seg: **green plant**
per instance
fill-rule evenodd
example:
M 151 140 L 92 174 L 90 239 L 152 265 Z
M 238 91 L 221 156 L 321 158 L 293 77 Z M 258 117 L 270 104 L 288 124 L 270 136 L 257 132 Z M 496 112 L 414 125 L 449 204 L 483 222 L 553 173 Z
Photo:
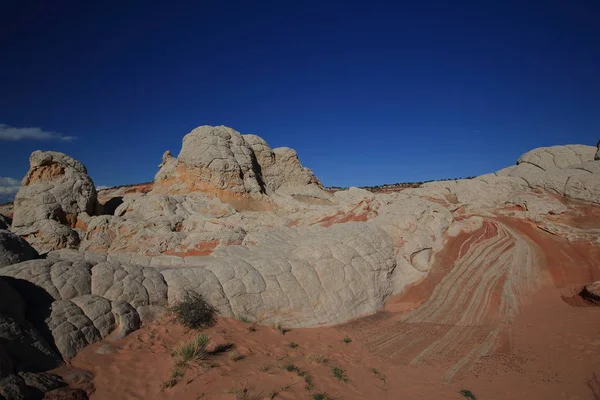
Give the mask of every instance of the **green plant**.
M 183 371 L 178 368 L 177 368 L 172 371 L 172 373 L 170 379 L 162 383 L 161 388 L 161 390 L 167 389 L 175 386 L 180 380 L 184 375 Z
M 210 336 L 200 333 L 192 341 L 180 343 L 174 350 L 172 356 L 175 360 L 176 367 L 186 367 L 191 362 L 198 363 L 205 358 L 207 353 L 206 348 L 210 340 Z
M 284 335 L 290 330 L 285 328 L 284 328 L 282 324 L 278 323 L 273 325 L 273 328 L 277 330 L 283 335 Z
M 299 369 L 296 365 L 292 364 L 285 364 L 281 366 L 281 370 L 282 369 L 286 371 L 291 372 L 299 371 Z
M 477 400 L 476 396 L 469 390 L 466 390 L 464 389 L 458 392 L 466 398 L 470 400 Z
M 347 344 L 351 343 L 352 341 L 352 339 L 347 336 L 345 336 L 342 341 Z
M 217 309 L 205 301 L 202 295 L 191 291 L 186 293 L 183 300 L 174 305 L 170 310 L 176 315 L 178 322 L 187 327 L 193 329 L 203 329 L 214 325 L 216 322 Z
M 229 351 L 235 347 L 235 344 L 231 343 L 226 343 L 224 344 L 220 344 L 216 345 L 212 351 L 209 353 L 213 354 L 217 354 Z
M 291 342 L 287 345 L 291 348 L 297 348 L 298 346 L 298 344 L 292 341 L 293 342 Z
M 243 315 L 236 315 L 235 318 L 241 322 L 245 323 L 249 323 L 251 322 L 249 318 L 247 316 Z
M 305 389 L 308 391 L 312 390 L 314 387 L 314 385 L 312 381 L 312 376 L 306 371 L 297 371 L 298 376 L 299 376 L 304 380 L 305 384 Z
M 236 351 L 232 351 L 230 354 L 230 360 L 234 362 L 240 361 L 241 360 L 245 358 L 245 356 L 240 354 Z
M 386 382 L 386 376 L 381 374 L 378 370 L 374 368 L 370 368 L 370 371 L 380 380 L 385 384 Z
M 311 391 L 314 386 L 313 382 L 312 381 L 312 376 L 306 371 L 300 370 L 296 365 L 292 364 L 285 364 L 281 366 L 282 369 L 288 372 L 294 372 L 305 381 L 305 389 Z
M 334 398 L 325 393 L 316 393 L 312 395 L 312 399 L 315 400 L 334 400 Z
M 265 373 L 268 372 L 271 367 L 270 365 L 266 364 L 260 367 L 259 368 L 259 372 Z
M 340 380 L 344 382 L 347 382 L 348 380 L 344 370 L 338 367 L 332 367 L 331 369 L 334 376 L 335 377 Z
M 253 394 L 251 388 L 241 387 L 243 388 L 236 388 L 228 390 L 226 393 L 230 394 L 234 394 L 236 396 L 236 400 L 261 400 L 263 399 L 263 395 L 261 393 L 257 394 Z
M 308 356 L 308 360 L 319 364 L 326 364 L 328 361 L 328 359 L 324 354 L 320 353 L 313 353 Z

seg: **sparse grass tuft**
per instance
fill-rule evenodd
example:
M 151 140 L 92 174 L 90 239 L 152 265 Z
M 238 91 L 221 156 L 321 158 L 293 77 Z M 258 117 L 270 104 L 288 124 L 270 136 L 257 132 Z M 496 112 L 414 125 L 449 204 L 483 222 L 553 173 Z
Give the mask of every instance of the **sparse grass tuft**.
M 236 351 L 235 350 L 230 353 L 230 360 L 234 362 L 240 361 L 241 360 L 245 358 L 245 356 L 240 354 Z
M 466 398 L 466 399 L 473 400 L 477 400 L 476 396 L 469 390 L 466 390 L 464 389 L 458 392 Z
M 313 353 L 308 356 L 308 360 L 319 364 L 326 364 L 328 361 L 328 359 L 324 354 L 320 353 Z
M 350 337 L 346 336 L 345 336 L 342 341 L 347 344 L 351 343 L 352 341 L 352 339 Z
M 292 364 L 285 364 L 281 366 L 281 370 L 282 369 L 289 372 L 294 372 L 299 371 L 299 369 L 296 365 Z
M 215 324 L 217 311 L 213 306 L 206 302 L 200 294 L 191 291 L 186 293 L 184 299 L 169 309 L 176 315 L 178 322 L 187 327 L 193 329 L 203 329 L 211 326 Z
M 184 377 L 184 374 L 182 370 L 178 368 L 175 368 L 172 372 L 170 379 L 166 381 L 161 384 L 161 390 L 167 389 L 175 386 L 180 380 L 180 379 Z
M 297 348 L 298 346 L 298 344 L 292 341 L 293 342 L 291 342 L 287 345 L 291 348 Z
M 259 372 L 266 373 L 270 370 L 271 366 L 272 365 L 266 364 L 260 367 L 259 368 Z
M 273 324 L 272 327 L 278 331 L 283 335 L 284 335 L 290 330 L 286 328 L 280 323 L 276 324 Z
M 206 348 L 211 338 L 205 334 L 198 334 L 193 340 L 179 344 L 172 353 L 172 357 L 174 358 L 176 366 L 183 368 L 187 367 L 189 363 L 193 362 L 198 363 L 205 358 L 207 353 Z
M 227 343 L 223 344 L 217 344 L 211 352 L 211 354 L 218 354 L 226 352 L 234 348 L 235 348 L 235 344 L 231 343 Z
M 381 381 L 385 384 L 386 382 L 386 376 L 381 374 L 378 370 L 374 368 L 370 368 L 370 371 Z
M 314 385 L 312 381 L 312 377 L 309 372 L 301 370 L 295 365 L 293 364 L 285 364 L 281 366 L 281 370 L 282 369 L 288 372 L 294 372 L 300 377 L 304 380 L 306 390 L 311 391 L 314 387 Z
M 228 394 L 232 394 L 236 396 L 236 400 L 262 400 L 264 397 L 262 393 L 252 393 L 252 388 L 243 387 L 241 388 L 235 388 L 231 389 L 226 392 Z
M 334 400 L 334 398 L 325 393 L 316 393 L 312 395 L 312 399 L 315 400 Z
M 235 318 L 236 319 L 241 322 L 246 323 L 250 323 L 251 321 L 248 316 L 242 315 L 236 315 Z
M 332 367 L 331 370 L 334 376 L 335 377 L 340 380 L 344 382 L 347 382 L 348 380 L 344 370 L 338 367 Z
M 311 391 L 314 387 L 314 385 L 312 381 L 312 376 L 306 371 L 298 371 L 297 374 L 304 380 L 305 384 L 305 388 L 307 391 Z

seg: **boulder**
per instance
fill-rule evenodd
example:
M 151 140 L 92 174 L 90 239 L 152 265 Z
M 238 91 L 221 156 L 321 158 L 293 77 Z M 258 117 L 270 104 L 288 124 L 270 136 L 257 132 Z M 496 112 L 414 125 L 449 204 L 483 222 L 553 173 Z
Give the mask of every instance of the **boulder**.
M 39 252 L 55 248 L 63 248 L 67 246 L 77 246 L 76 234 L 71 233 L 70 229 L 76 226 L 79 214 L 86 213 L 92 215 L 96 207 L 96 189 L 83 164 L 62 153 L 35 151 L 30 155 L 30 168 L 22 182 L 22 186 L 15 197 L 12 230 L 16 233 L 25 237 L 29 240 L 34 238 Z
M 9 231 L 0 229 L 0 268 L 6 266 L 37 258 L 39 253 L 26 241 L 13 233 Z

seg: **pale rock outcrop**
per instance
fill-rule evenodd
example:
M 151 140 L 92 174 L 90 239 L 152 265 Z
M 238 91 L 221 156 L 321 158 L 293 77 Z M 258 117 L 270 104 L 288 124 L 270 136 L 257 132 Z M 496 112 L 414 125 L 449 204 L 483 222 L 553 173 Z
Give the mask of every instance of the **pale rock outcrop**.
M 139 328 L 141 324 L 141 320 L 138 309 L 146 316 L 152 316 L 152 307 L 166 308 L 167 302 L 167 288 L 163 276 L 154 268 L 118 264 L 102 261 L 102 257 L 91 257 L 86 261 L 83 253 L 64 253 L 65 259 L 50 257 L 45 260 L 32 260 L 0 269 L 1 279 L 14 279 L 23 286 L 20 290 L 24 295 L 26 300 L 42 310 L 50 308 L 50 313 L 44 316 L 43 324 L 50 332 L 54 344 L 64 359 L 69 359 L 76 355 L 82 348 L 104 338 L 117 329 L 116 337 L 122 337 Z
M 188 290 L 194 290 L 202 294 L 225 315 L 243 315 L 264 323 L 282 323 L 291 327 L 320 325 L 341 322 L 354 317 L 371 313 L 380 308 L 384 300 L 392 291 L 389 279 L 395 267 L 395 260 L 391 237 L 376 225 L 365 223 L 348 223 L 343 227 L 339 225 L 328 228 L 273 229 L 253 234 L 252 239 L 256 244 L 252 246 L 231 246 L 217 249 L 203 267 L 169 269 L 161 271 L 168 286 L 170 304 L 180 300 Z
M 263 139 L 258 136 L 250 134 L 242 135 L 244 139 L 251 147 L 255 155 L 258 162 L 258 175 L 269 193 L 279 192 L 281 194 L 313 197 L 324 199 L 329 199 L 329 195 L 323 191 L 322 186 L 320 182 L 311 170 L 302 166 L 295 150 L 285 147 L 271 149 Z
M 38 258 L 38 253 L 28 242 L 9 231 L 0 229 L 0 268 L 6 266 L 33 259 Z
M 155 179 L 153 192 L 176 194 L 202 192 L 228 202 L 248 198 L 270 203 L 270 199 L 264 195 L 278 192 L 283 195 L 291 195 L 306 196 L 326 199 L 330 196 L 322 190 L 322 185 L 310 170 L 301 166 L 296 152 L 288 148 L 271 149 L 263 139 L 255 135 L 242 135 L 233 129 L 223 126 L 199 126 L 184 137 L 181 151 L 176 159 L 166 151 Z
M 79 233 L 75 230 L 52 219 L 47 219 L 38 221 L 32 226 L 27 229 L 28 233 L 22 236 L 41 254 L 54 250 L 61 249 L 77 248 L 80 243 Z M 16 228 L 15 233 L 22 234 L 22 230 Z
M 595 159 L 596 147 L 580 145 L 567 145 L 538 148 L 524 154 L 519 159 L 516 166 L 509 167 L 499 171 L 495 175 L 522 179 L 531 188 L 542 188 L 560 195 L 590 202 L 600 203 L 600 162 Z
M 264 188 L 258 180 L 255 168 L 257 162 L 253 151 L 239 132 L 224 126 L 201 126 L 194 129 L 183 138 L 182 149 L 176 159 L 165 153 L 161 167 L 155 178 L 154 191 L 158 193 L 170 193 L 175 194 L 201 192 L 215 194 L 219 197 L 252 195 L 256 196 L 264 193 Z
M 78 215 L 85 212 L 92 215 L 96 207 L 96 189 L 83 164 L 62 153 L 35 151 L 30 155 L 30 167 L 15 198 L 13 219 L 11 229 L 16 233 L 27 238 L 35 237 L 35 247 L 42 252 L 58 248 L 78 245 L 74 236 L 57 225 L 62 225 L 68 229 L 76 227 Z M 50 224 L 46 221 L 52 221 L 57 224 Z

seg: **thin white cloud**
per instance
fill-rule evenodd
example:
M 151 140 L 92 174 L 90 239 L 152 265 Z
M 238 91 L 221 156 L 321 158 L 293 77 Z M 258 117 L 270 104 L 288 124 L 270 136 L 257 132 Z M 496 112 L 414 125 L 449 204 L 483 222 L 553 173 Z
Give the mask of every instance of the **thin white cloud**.
M 8 202 L 13 200 L 21 185 L 21 182 L 15 179 L 7 177 L 0 177 L 0 203 Z
M 10 141 L 29 140 L 54 140 L 70 142 L 75 139 L 75 137 L 62 135 L 54 132 L 45 131 L 40 128 L 36 127 L 15 128 L 5 124 L 0 124 L 0 140 Z
M 108 186 L 98 185 L 100 186 L 96 186 L 96 190 L 98 191 L 100 190 L 107 189 L 110 187 Z

